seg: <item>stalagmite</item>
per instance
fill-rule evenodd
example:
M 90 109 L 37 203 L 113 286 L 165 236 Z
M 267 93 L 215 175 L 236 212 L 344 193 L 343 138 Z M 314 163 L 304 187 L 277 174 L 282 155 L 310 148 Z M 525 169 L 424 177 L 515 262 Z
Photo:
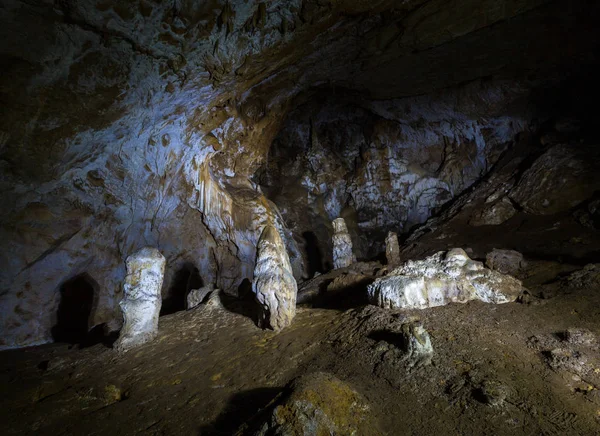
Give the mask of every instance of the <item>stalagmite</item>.
M 277 331 L 282 329 L 291 324 L 296 312 L 297 284 L 293 276 L 291 265 L 284 243 L 277 229 L 271 225 L 267 225 L 264 229 L 258 243 L 257 258 L 252 289 L 261 307 L 260 321 L 264 328 L 271 328 Z
M 400 263 L 400 251 L 397 233 L 389 231 L 385 241 L 386 247 L 386 252 L 387 264 L 391 266 L 396 265 Z
M 334 220 L 332 223 L 334 229 L 333 242 L 333 261 L 335 269 L 342 268 L 349 266 L 356 260 L 353 254 L 352 247 L 352 242 L 344 219 L 340 217 Z
M 146 247 L 128 257 L 126 263 L 127 273 L 124 286 L 124 297 L 120 304 L 124 319 L 124 324 L 118 340 L 115 345 L 116 350 L 123 352 L 152 340 L 158 335 L 158 320 L 162 302 L 161 295 L 166 259 L 156 248 Z

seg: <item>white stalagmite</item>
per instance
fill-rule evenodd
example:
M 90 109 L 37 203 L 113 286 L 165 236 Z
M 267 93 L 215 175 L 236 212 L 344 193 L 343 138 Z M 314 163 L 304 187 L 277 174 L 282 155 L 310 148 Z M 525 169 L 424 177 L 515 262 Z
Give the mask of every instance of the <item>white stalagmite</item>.
M 356 261 L 352 250 L 352 242 L 344 219 L 340 217 L 334 220 L 332 223 L 334 229 L 333 242 L 333 257 L 334 269 L 344 268 L 349 266 Z
M 380 307 L 394 309 L 398 308 L 419 309 L 444 305 L 452 302 L 463 303 L 476 299 L 489 303 L 504 303 L 514 301 L 518 298 L 522 289 L 522 285 L 520 281 L 508 275 L 484 268 L 482 263 L 470 259 L 464 250 L 455 248 L 446 253 L 440 252 L 423 260 L 410 261 L 392 271 L 389 275 L 378 279 L 368 287 L 368 295 L 371 303 Z
M 254 271 L 254 277 L 252 289 L 261 307 L 260 319 L 263 327 L 272 329 L 276 331 L 280 330 L 291 324 L 296 312 L 297 284 L 294 278 L 285 245 L 277 229 L 271 225 L 267 225 L 263 230 L 258 244 L 256 265 Z
M 124 324 L 118 340 L 115 345 L 116 350 L 123 352 L 154 339 L 158 333 L 158 319 L 162 303 L 161 292 L 163 281 L 166 261 L 164 256 L 155 248 L 147 247 L 128 257 L 126 261 L 127 274 L 124 286 L 124 297 L 120 304 L 124 319 Z
M 385 245 L 386 243 L 386 257 L 388 265 L 398 265 L 400 262 L 400 250 L 399 246 L 398 237 L 396 233 L 391 231 L 387 234 Z

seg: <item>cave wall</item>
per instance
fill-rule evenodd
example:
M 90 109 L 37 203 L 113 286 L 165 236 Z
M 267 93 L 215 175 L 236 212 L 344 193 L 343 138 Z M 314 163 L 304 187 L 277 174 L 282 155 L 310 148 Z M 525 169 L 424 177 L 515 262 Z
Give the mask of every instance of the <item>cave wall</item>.
M 384 248 L 382 244 L 388 231 L 406 233 L 414 226 L 424 222 L 444 205 L 470 187 L 491 169 L 498 158 L 514 141 L 520 133 L 533 129 L 541 120 L 532 106 L 528 104 L 529 88 L 517 82 L 494 81 L 478 81 L 462 87 L 423 97 L 382 101 L 366 99 L 359 96 L 345 96 L 341 92 L 309 101 L 291 112 L 274 142 L 258 179 L 264 190 L 282 212 L 284 220 L 302 245 L 306 231 L 317 234 L 324 260 L 331 262 L 331 221 L 341 215 L 345 218 L 352 235 L 357 256 L 364 259 L 378 255 Z
M 4 207 L 0 211 L 0 311 L 1 349 L 50 342 L 62 283 L 85 272 L 98 284 L 89 327 L 105 323 L 113 330 L 122 322 L 118 307 L 126 257 L 146 245 L 155 246 L 168 258 L 163 296 L 168 297 L 176 272 L 189 263 L 196 266 L 204 283 L 213 282 L 233 294 L 244 278 L 250 278 L 255 260 L 255 246 L 264 223 L 273 221 L 283 234 L 297 277 L 303 269 L 301 253 L 276 208 L 250 178 L 266 162 L 272 142 L 299 96 L 315 86 L 340 86 L 391 101 L 361 106 L 373 119 L 403 107 L 396 99 L 459 85 L 468 80 L 500 74 L 533 74 L 549 67 L 570 65 L 571 59 L 585 56 L 596 41 L 581 22 L 594 24 L 594 6 L 582 1 L 507 0 L 497 7 L 494 2 L 455 1 L 450 9 L 443 1 L 413 0 L 401 3 L 385 0 L 366 2 L 351 0 L 329 2 L 306 0 L 261 2 L 240 0 L 207 2 L 190 0 L 117 2 L 109 0 L 5 0 L 0 6 L 0 103 L 0 193 Z M 458 130 L 435 127 L 437 136 L 465 138 L 469 143 L 487 122 L 477 121 L 466 134 L 466 119 Z M 535 38 L 549 32 L 563 42 L 552 48 L 554 57 L 535 44 L 523 48 L 520 37 Z M 391 137 L 415 128 L 409 119 L 401 129 L 389 126 Z M 529 60 L 522 69 L 509 63 L 516 54 Z M 481 62 L 477 55 L 484 47 L 495 62 Z M 438 50 L 448 54 L 431 63 L 431 55 Z M 460 52 L 460 68 L 453 69 L 452 62 Z M 374 70 L 381 71 L 380 80 L 370 80 Z M 502 41 L 496 50 L 489 37 Z M 526 35 L 515 33 L 515 23 Z

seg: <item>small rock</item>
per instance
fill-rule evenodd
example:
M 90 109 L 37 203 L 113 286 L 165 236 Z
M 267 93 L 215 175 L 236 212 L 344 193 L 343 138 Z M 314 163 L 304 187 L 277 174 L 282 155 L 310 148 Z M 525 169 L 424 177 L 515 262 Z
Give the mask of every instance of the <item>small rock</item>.
M 409 363 L 409 367 L 422 366 L 430 364 L 434 352 L 430 337 L 426 329 L 419 323 L 408 323 L 402 325 L 403 348 L 406 353 L 406 358 Z
M 522 254 L 513 250 L 503 250 L 494 248 L 492 252 L 488 253 L 486 257 L 486 266 L 503 274 L 508 274 L 514 276 L 518 276 L 522 269 L 526 267 L 526 262 L 525 262 Z
M 575 345 L 579 345 L 592 346 L 597 345 L 597 341 L 596 337 L 594 333 L 587 329 L 581 328 L 568 328 L 564 335 L 565 340 L 569 343 Z
M 487 404 L 491 406 L 501 406 L 504 402 L 508 395 L 508 387 L 496 380 L 485 380 L 481 385 L 479 392 L 482 401 Z
M 205 300 L 206 296 L 212 292 L 214 288 L 212 285 L 208 285 L 199 289 L 194 289 L 190 290 L 187 296 L 186 303 L 186 309 L 191 309 L 198 306 Z

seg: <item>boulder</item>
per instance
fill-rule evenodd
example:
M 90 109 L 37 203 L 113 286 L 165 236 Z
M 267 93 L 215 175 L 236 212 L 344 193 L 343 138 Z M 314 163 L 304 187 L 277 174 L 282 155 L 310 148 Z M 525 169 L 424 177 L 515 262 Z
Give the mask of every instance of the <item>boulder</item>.
M 340 217 L 334 220 L 332 223 L 334 229 L 333 242 L 333 261 L 335 269 L 347 267 L 356 261 L 352 249 L 352 241 L 344 219 Z
M 162 303 L 161 292 L 163 281 L 166 261 L 164 256 L 155 248 L 146 247 L 127 258 L 126 263 L 127 273 L 124 286 L 124 297 L 120 304 L 124 319 L 124 323 L 119 338 L 115 344 L 115 349 L 123 352 L 152 340 L 158 335 L 158 319 Z
M 583 202 L 592 196 L 596 190 L 600 189 L 600 176 L 595 166 L 600 156 L 597 146 L 585 146 L 578 144 L 569 145 L 560 144 L 552 147 L 536 160 L 530 168 L 524 173 L 516 187 L 509 194 L 510 198 L 517 203 L 528 213 L 539 215 L 549 215 L 567 210 Z
M 486 266 L 489 268 L 504 274 L 508 274 L 514 276 L 518 276 L 527 265 L 522 254 L 516 251 L 499 249 L 494 248 L 494 250 L 486 255 Z
M 210 285 L 197 289 L 191 289 L 188 294 L 186 300 L 186 309 L 191 309 L 198 306 L 205 300 L 206 296 L 214 290 L 214 286 Z
M 386 247 L 386 257 L 388 265 L 398 265 L 400 262 L 400 251 L 397 233 L 389 231 L 385 241 Z
M 501 199 L 490 205 L 486 205 L 482 210 L 477 213 L 476 212 L 468 223 L 473 226 L 494 225 L 499 225 L 505 222 L 514 216 L 516 212 L 517 212 L 512 203 L 507 197 Z
M 378 279 L 367 288 L 368 296 L 371 303 L 380 307 L 394 309 L 398 308 L 419 309 L 444 305 L 454 302 L 463 303 L 473 300 L 479 300 L 490 303 L 503 303 L 515 301 L 523 289 L 520 281 L 510 276 L 485 268 L 482 263 L 471 260 L 464 250 L 455 248 L 446 253 L 440 252 L 423 260 L 409 261 L 386 276 Z
M 376 435 L 381 434 L 371 420 L 370 409 L 364 397 L 345 383 L 330 374 L 321 372 L 302 376 L 292 382 L 272 409 L 260 419 L 265 420 L 250 431 L 243 429 L 237 434 L 251 434 L 256 436 L 321 435 Z
M 270 328 L 277 331 L 291 324 L 296 312 L 297 286 L 292 270 L 286 249 L 278 230 L 272 225 L 267 225 L 263 230 L 258 243 L 257 258 L 254 273 L 254 279 L 252 285 L 252 289 L 261 307 L 259 320 L 263 328 Z

